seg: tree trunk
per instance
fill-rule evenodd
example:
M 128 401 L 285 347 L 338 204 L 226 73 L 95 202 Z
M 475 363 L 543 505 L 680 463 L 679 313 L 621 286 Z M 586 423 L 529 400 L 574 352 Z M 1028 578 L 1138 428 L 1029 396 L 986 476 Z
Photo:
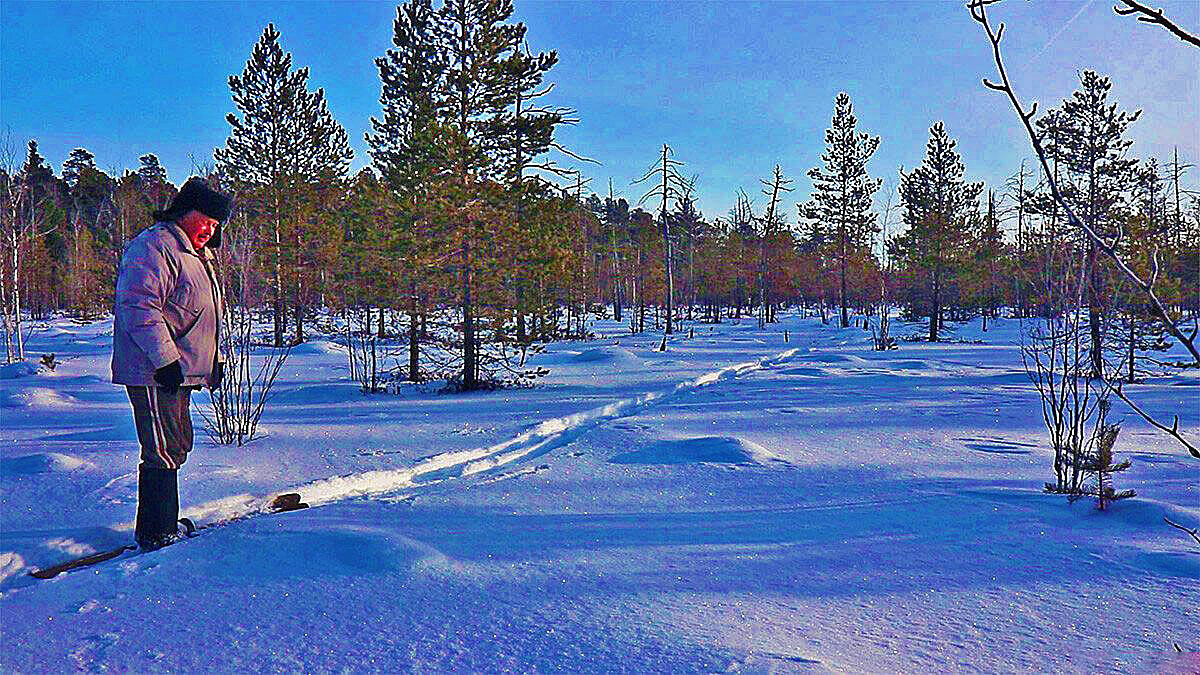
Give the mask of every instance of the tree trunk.
M 932 306 L 930 318 L 929 340 L 932 342 L 937 342 L 940 325 L 941 310 L 940 295 L 941 270 L 940 267 L 935 268 L 934 276 Z
M 847 267 L 847 234 L 842 227 L 842 234 L 840 244 L 841 251 L 839 268 L 840 282 L 841 327 L 845 328 L 849 327 L 849 315 L 847 303 L 847 281 L 846 277 Z
M 418 300 L 414 281 L 410 285 L 410 315 L 409 338 L 409 381 L 414 382 L 419 382 L 419 330 L 418 325 L 419 319 Z
M 1129 334 L 1128 359 L 1128 383 L 1133 384 L 1135 381 L 1135 351 L 1136 329 L 1136 321 L 1134 313 L 1131 311 L 1129 314 L 1130 321 Z
M 1089 268 L 1088 301 L 1089 328 L 1091 343 L 1089 347 L 1089 354 L 1093 376 L 1097 378 L 1103 378 L 1104 374 L 1103 361 L 1102 328 L 1101 324 L 1103 317 L 1100 292 L 1101 276 L 1097 256 L 1098 249 L 1094 242 L 1090 245 L 1087 260 Z
M 471 390 L 477 387 L 476 375 L 475 340 L 473 310 L 471 292 L 470 265 L 470 249 L 468 243 L 464 243 L 462 250 L 462 272 L 461 276 L 462 292 L 463 336 L 463 367 L 462 376 L 464 389 Z

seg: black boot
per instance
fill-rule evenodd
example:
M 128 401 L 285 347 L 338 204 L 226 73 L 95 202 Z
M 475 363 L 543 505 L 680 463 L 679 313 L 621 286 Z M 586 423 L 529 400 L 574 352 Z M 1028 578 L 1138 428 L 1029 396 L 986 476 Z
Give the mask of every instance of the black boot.
M 138 498 L 135 528 L 135 538 L 140 548 L 147 550 L 153 550 L 171 543 L 178 538 L 178 513 L 179 507 L 177 470 L 171 469 L 159 469 L 143 464 L 139 465 Z

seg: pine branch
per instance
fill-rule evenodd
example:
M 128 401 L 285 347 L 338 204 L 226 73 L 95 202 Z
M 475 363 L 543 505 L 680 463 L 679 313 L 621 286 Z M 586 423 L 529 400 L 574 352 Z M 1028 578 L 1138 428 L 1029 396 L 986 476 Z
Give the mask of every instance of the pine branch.
M 602 163 L 597 160 L 577 154 L 565 148 L 556 142 L 552 142 L 550 147 L 551 147 L 568 156 L 579 161 L 600 165 Z

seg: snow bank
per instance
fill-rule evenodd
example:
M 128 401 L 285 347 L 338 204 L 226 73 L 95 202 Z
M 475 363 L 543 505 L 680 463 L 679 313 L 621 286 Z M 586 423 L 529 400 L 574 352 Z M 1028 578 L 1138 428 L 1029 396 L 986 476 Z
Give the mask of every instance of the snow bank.
M 37 374 L 40 369 L 38 365 L 28 361 L 19 361 L 1 366 L 0 367 L 0 380 L 9 379 L 14 379 Z
M 39 453 L 12 458 L 0 459 L 0 474 L 4 477 L 52 472 L 71 471 L 78 469 L 88 468 L 92 466 L 89 462 L 69 455 L 50 452 L 52 453 Z
M 0 553 L 0 585 L 9 578 L 18 574 L 27 567 L 25 561 L 19 554 L 11 552 Z
M 75 401 L 71 396 L 52 389 L 39 387 L 30 387 L 21 390 L 4 393 L 0 398 L 0 407 L 7 408 L 26 408 L 35 409 L 62 408 L 74 405 Z
M 334 354 L 345 354 L 345 348 L 333 342 L 325 340 L 311 340 L 292 347 L 290 351 L 290 355 L 313 354 L 317 355 Z
M 615 346 L 602 346 L 587 349 L 571 357 L 571 361 L 578 363 L 608 363 L 641 364 L 641 359 L 627 349 Z
M 609 459 L 610 463 L 623 464 L 676 464 L 699 463 L 751 464 L 765 464 L 770 461 L 782 461 L 774 455 L 759 445 L 741 438 L 726 436 L 707 436 L 686 439 L 658 441 L 644 448 L 619 454 Z

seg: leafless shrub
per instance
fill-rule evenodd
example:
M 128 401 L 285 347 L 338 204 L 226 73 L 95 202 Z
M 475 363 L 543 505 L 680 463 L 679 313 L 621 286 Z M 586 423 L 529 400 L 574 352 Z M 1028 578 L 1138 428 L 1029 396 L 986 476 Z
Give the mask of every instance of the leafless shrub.
M 211 391 L 207 408 L 200 408 L 206 431 L 217 444 L 242 446 L 258 436 L 258 425 L 276 379 L 292 347 L 260 347 L 257 355 L 254 349 L 260 343 L 255 334 L 256 319 L 253 310 L 256 298 L 250 294 L 254 285 L 252 277 L 256 239 L 248 227 L 246 217 L 242 214 L 239 228 L 225 228 L 224 237 L 225 241 L 218 267 L 218 274 L 223 288 L 233 293 L 225 297 L 222 329 L 219 348 L 225 359 L 224 378 L 221 386 Z

